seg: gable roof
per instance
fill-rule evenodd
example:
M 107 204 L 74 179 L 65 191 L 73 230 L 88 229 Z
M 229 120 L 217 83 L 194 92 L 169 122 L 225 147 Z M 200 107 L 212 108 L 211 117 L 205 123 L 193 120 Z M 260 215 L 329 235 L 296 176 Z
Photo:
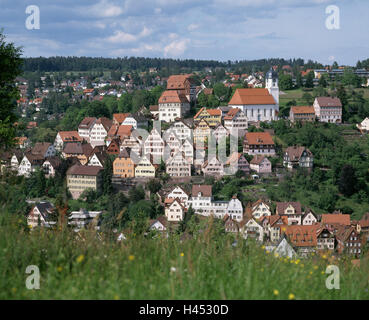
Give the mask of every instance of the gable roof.
M 196 196 L 197 198 L 198 193 L 201 192 L 203 197 L 211 197 L 212 195 L 212 186 L 210 185 L 193 185 L 192 187 L 192 191 L 191 193 L 193 197 Z
M 67 174 L 68 175 L 78 175 L 95 176 L 99 174 L 99 172 L 103 170 L 103 168 L 99 166 L 87 166 L 76 164 L 74 165 L 68 169 Z
M 80 136 L 77 131 L 59 131 L 58 133 L 63 142 L 82 142 L 82 138 Z
M 350 215 L 348 214 L 322 214 L 322 216 L 321 220 L 322 224 L 333 224 L 350 225 Z
M 167 90 L 163 92 L 159 99 L 159 104 L 170 103 L 190 103 L 185 95 L 180 93 L 176 90 Z
M 167 83 L 167 89 L 172 90 L 181 90 L 185 89 L 185 83 L 186 81 L 190 81 L 190 76 L 191 78 L 192 74 L 186 74 L 182 75 L 172 75 L 168 78 Z
M 120 124 L 124 121 L 129 114 L 130 113 L 114 113 L 113 115 L 113 119 L 119 123 Z
M 320 107 L 342 107 L 342 104 L 339 98 L 325 97 L 316 97 L 317 101 Z
M 285 149 L 285 154 L 286 152 L 288 156 L 291 161 L 298 160 L 300 159 L 305 150 L 308 155 L 308 156 L 312 156 L 312 155 L 311 151 L 307 148 L 300 146 L 291 146 Z
M 89 129 L 97 119 L 94 117 L 86 117 L 80 122 L 82 123 L 80 123 L 78 128 L 81 129 Z
M 63 151 L 63 153 L 68 154 L 77 154 L 84 155 L 87 157 L 89 157 L 93 150 L 92 146 L 88 143 L 83 144 L 81 143 L 67 143 L 64 148 Z
M 224 120 L 233 120 L 236 115 L 242 111 L 238 108 L 231 108 L 228 112 L 224 118 Z
M 245 135 L 245 143 L 249 144 L 250 145 L 274 145 L 274 141 L 273 141 L 272 137 L 269 132 L 247 132 Z
M 315 110 L 313 106 L 292 106 L 291 108 L 291 112 L 295 114 L 315 114 Z
M 53 144 L 46 142 L 37 142 L 33 148 L 32 147 L 31 153 L 34 154 L 44 155 L 47 152 L 48 148 Z
M 221 116 L 221 110 L 219 109 L 208 109 L 204 107 L 202 107 L 197 113 L 194 117 L 194 119 L 198 118 L 201 114 L 204 110 L 205 111 L 211 116 Z
M 306 226 L 300 225 L 283 225 L 281 228 L 281 234 L 286 234 L 293 245 L 293 246 L 300 247 L 316 247 L 317 245 L 317 230 L 318 226 L 314 225 L 310 226 L 304 225 Z
M 284 213 L 288 206 L 289 207 L 290 205 L 294 208 L 296 212 L 296 214 L 302 214 L 301 206 L 300 202 L 277 202 L 276 205 L 276 214 L 282 215 L 286 214 Z
M 263 155 L 254 155 L 252 161 L 251 159 L 250 164 L 259 165 L 260 165 L 260 164 L 265 158 L 268 162 L 270 160 L 268 159 Z
M 276 103 L 273 97 L 269 92 L 268 89 L 260 88 L 249 88 L 245 89 L 236 89 L 236 90 L 228 105 L 275 105 Z

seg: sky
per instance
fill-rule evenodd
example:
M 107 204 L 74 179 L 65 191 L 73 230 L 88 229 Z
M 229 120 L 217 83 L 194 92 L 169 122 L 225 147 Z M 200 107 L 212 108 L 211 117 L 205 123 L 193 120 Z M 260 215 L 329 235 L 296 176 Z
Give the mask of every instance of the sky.
M 14 42 L 18 46 L 22 46 L 24 57 L 57 56 L 122 57 L 127 56 L 217 60 L 221 61 L 248 60 L 267 58 L 299 58 L 316 60 L 324 64 L 331 64 L 335 61 L 342 65 L 355 65 L 357 61 L 369 58 L 369 0 L 185 0 L 7 0 L 0 0 L 0 25 L 8 41 Z M 38 6 L 40 14 L 40 29 L 26 29 L 26 20 L 31 14 L 25 12 L 28 5 Z M 330 15 L 326 13 L 326 7 L 333 5 L 339 8 L 339 29 L 328 29 L 325 22 Z

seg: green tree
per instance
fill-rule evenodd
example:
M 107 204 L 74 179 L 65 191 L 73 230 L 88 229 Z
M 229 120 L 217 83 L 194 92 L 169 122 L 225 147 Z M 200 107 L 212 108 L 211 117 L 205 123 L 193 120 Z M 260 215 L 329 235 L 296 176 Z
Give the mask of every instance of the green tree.
M 308 88 L 313 88 L 314 86 L 314 73 L 315 72 L 311 71 L 306 75 L 305 79 L 306 77 L 305 87 Z
M 341 173 L 338 182 L 338 187 L 340 192 L 346 196 L 349 197 L 353 195 L 356 191 L 356 187 L 358 182 L 356 176 L 355 169 L 350 165 L 346 165 L 342 167 Z
M 22 74 L 22 65 L 23 61 L 21 58 L 21 48 L 15 47 L 13 43 L 6 43 L 5 37 L 0 30 L 0 107 L 0 149 L 5 149 L 12 146 L 14 143 L 14 139 L 16 132 L 14 127 L 14 123 L 17 119 L 17 118 L 14 112 L 16 107 L 16 101 L 19 97 L 19 92 L 15 84 L 16 77 Z
M 292 76 L 287 74 L 280 74 L 279 79 L 279 85 L 281 90 L 289 90 L 293 89 L 293 85 Z

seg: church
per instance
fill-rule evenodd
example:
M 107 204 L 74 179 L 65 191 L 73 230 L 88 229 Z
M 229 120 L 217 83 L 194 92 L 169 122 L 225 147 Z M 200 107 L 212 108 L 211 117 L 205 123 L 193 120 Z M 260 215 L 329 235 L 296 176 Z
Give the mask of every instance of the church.
M 278 119 L 279 107 L 279 97 L 278 76 L 277 72 L 272 69 L 266 73 L 266 83 L 265 88 L 254 88 L 236 89 L 236 90 L 228 105 L 233 108 L 239 108 L 246 114 L 248 121 L 258 122 L 259 121 L 265 121 L 267 122 Z

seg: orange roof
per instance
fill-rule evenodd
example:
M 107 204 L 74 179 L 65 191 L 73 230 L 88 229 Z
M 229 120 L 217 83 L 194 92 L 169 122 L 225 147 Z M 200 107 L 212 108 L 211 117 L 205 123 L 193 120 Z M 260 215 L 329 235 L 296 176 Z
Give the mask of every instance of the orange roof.
M 123 123 L 123 121 L 127 118 L 125 117 L 129 116 L 129 113 L 116 113 L 114 114 L 113 115 L 113 119 L 115 119 L 119 124 Z
M 237 108 L 231 108 L 228 112 L 226 116 L 225 115 L 224 120 L 232 120 L 241 110 Z
M 81 142 L 82 140 L 82 138 L 80 136 L 77 131 L 59 131 L 59 133 L 58 133 L 63 142 L 77 141 Z
M 315 247 L 317 244 L 317 232 L 318 226 L 316 225 L 283 225 L 279 228 L 281 229 L 281 233 L 285 233 L 289 238 L 293 245 L 299 247 Z
M 189 102 L 185 95 L 181 94 L 176 90 L 166 90 L 168 91 L 164 91 L 159 99 L 159 103 L 189 103 Z
M 350 215 L 348 214 L 322 214 L 322 216 L 321 220 L 322 224 L 333 224 L 350 225 Z
M 274 145 L 274 143 L 271 136 L 269 132 L 249 132 L 245 134 L 245 143 L 246 143 L 250 145 Z
M 15 138 L 16 144 L 21 145 L 22 145 L 29 139 L 26 137 L 17 137 Z
M 131 133 L 133 126 L 131 125 L 120 125 L 118 129 L 117 135 L 121 137 L 121 138 L 125 137 L 129 137 L 131 134 Z
M 315 110 L 313 106 L 292 106 L 291 109 L 292 112 L 296 114 L 315 114 Z
M 109 130 L 107 134 L 109 138 L 110 137 L 113 137 L 117 135 L 117 130 L 118 132 L 119 125 L 115 124 L 113 124 Z
M 246 89 L 236 89 L 235 93 L 234 94 L 229 103 L 229 105 L 272 105 L 276 104 L 276 103 L 273 97 L 269 92 L 268 89 L 260 88 L 248 88 Z
M 203 111 L 206 111 L 209 115 L 214 116 L 221 116 L 221 110 L 219 109 L 207 109 L 203 107 L 203 109 L 202 107 L 194 117 L 194 119 L 198 118 Z
M 95 90 L 93 89 L 85 89 L 84 88 L 83 93 L 91 93 Z
M 178 89 L 185 89 L 185 84 L 186 80 L 190 78 L 191 74 L 187 74 L 183 75 L 173 75 L 168 78 L 167 83 L 167 89 L 177 90 Z

